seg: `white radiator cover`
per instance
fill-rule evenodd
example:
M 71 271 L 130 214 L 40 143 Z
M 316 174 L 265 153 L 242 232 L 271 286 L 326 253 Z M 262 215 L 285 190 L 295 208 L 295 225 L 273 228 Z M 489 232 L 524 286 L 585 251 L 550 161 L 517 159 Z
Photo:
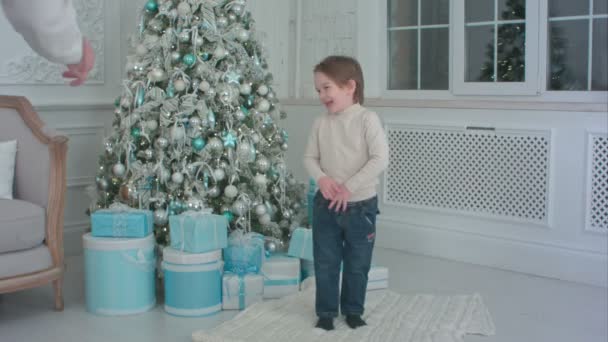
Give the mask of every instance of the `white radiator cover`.
M 507 130 L 491 128 L 468 128 L 444 126 L 423 126 L 392 124 L 386 127 L 387 136 L 391 147 L 389 168 L 385 174 L 384 197 L 387 204 L 454 212 L 464 215 L 472 215 L 542 224 L 547 224 L 549 215 L 548 210 L 551 131 Z

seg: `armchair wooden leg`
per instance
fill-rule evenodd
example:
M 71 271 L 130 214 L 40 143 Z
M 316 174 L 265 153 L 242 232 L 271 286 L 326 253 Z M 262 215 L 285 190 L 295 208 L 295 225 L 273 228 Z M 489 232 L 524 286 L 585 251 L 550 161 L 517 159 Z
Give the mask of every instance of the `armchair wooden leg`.
M 63 311 L 64 307 L 63 294 L 62 284 L 63 286 L 63 277 L 60 278 L 52 281 L 53 285 L 55 301 L 55 310 L 59 311 Z

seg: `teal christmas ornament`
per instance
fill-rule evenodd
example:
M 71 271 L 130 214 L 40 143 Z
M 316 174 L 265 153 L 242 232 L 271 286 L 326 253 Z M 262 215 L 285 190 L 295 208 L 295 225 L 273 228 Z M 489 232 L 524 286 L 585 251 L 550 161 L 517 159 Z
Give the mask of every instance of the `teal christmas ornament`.
M 204 61 L 209 61 L 211 57 L 211 54 L 207 52 L 203 52 L 205 53 L 200 54 L 201 59 Z
M 215 129 L 216 121 L 215 115 L 213 111 L 210 110 L 208 113 L 207 118 L 209 125 L 211 129 Z
M 134 127 L 131 129 L 131 133 L 132 137 L 136 139 L 140 137 L 141 135 L 141 129 L 138 127 Z
M 246 100 L 244 104 L 244 106 L 248 109 L 252 108 L 254 105 L 255 96 L 253 95 L 249 95 Z
M 196 60 L 196 57 L 192 54 L 185 54 L 182 59 L 183 63 L 190 67 L 195 64 Z
M 145 5 L 145 10 L 149 12 L 156 12 L 158 9 L 158 5 L 156 0 L 149 0 Z
M 137 91 L 136 98 L 136 106 L 139 107 L 143 105 L 145 98 L 145 91 L 143 86 L 139 86 Z
M 201 137 L 197 137 L 192 140 L 192 146 L 195 151 L 201 151 L 205 146 L 205 142 L 203 138 Z
M 232 222 L 234 218 L 234 214 L 230 211 L 227 210 L 223 212 L 223 216 L 227 218 L 226 219 L 230 222 Z
M 229 147 L 234 148 L 236 145 L 236 136 L 232 133 L 234 132 L 224 132 L 222 135 L 222 139 L 225 147 Z
M 167 87 L 166 92 L 167 97 L 171 98 L 174 97 L 175 93 L 175 89 L 173 83 L 173 81 L 170 81 Z
M 120 95 L 119 97 L 116 98 L 114 103 L 115 107 L 118 107 L 116 108 L 120 107 L 121 99 Z
M 248 108 L 247 109 L 244 105 L 240 105 L 242 106 L 240 107 L 242 112 L 247 116 L 251 113 L 250 112 Z

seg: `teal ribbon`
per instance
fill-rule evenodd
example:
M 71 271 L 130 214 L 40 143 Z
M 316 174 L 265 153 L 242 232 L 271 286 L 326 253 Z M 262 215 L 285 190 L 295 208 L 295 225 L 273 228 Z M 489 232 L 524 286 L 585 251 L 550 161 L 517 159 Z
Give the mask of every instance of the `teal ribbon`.
M 239 310 L 243 310 L 245 307 L 245 301 L 246 295 L 245 286 L 244 275 L 238 275 L 239 283 Z
M 267 279 L 264 281 L 264 285 L 267 286 L 274 286 L 293 285 L 298 285 L 299 283 L 299 279 L 295 278 L 296 279 L 285 279 L 275 280 Z

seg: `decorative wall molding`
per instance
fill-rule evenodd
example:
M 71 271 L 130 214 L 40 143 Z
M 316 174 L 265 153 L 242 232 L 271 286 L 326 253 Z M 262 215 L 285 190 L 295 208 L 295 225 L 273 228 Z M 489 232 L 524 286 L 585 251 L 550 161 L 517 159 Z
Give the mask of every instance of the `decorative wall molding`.
M 85 176 L 80 176 L 78 177 L 69 177 L 67 180 L 67 188 L 83 188 L 87 186 L 92 185 L 95 183 L 95 179 L 93 177 Z
M 53 128 L 58 131 L 64 133 L 69 136 L 86 135 L 96 135 L 100 133 L 103 135 L 103 132 L 105 128 L 104 124 L 98 123 L 100 124 L 82 124 L 60 125 L 55 125 Z
M 35 104 L 34 107 L 37 112 L 71 111 L 113 111 L 114 107 L 113 103 L 103 102 L 59 102 L 55 103 L 47 103 Z
M 0 70 L 0 84 L 17 84 L 21 85 L 26 84 L 63 84 L 65 83 L 61 75 L 65 68 L 65 66 L 50 62 L 29 50 L 29 51 L 12 59 L 5 61 Z M 104 84 L 105 24 L 105 0 L 74 0 L 74 6 L 77 12 L 79 24 L 84 34 L 91 43 L 96 55 L 95 67 L 89 74 L 87 84 Z

